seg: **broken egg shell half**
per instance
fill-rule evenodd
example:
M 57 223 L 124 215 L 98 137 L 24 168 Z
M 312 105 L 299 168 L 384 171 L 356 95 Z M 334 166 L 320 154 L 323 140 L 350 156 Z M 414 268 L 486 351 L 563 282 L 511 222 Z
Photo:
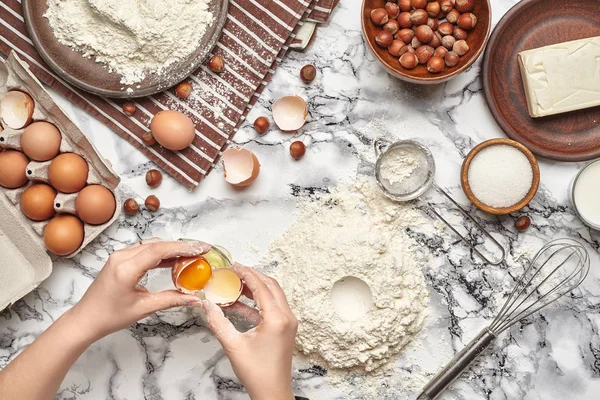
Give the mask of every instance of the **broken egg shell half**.
M 307 105 L 305 100 L 298 96 L 284 96 L 275 102 L 272 107 L 273 118 L 278 127 L 283 131 L 296 131 L 302 127 L 305 124 L 308 113 Z
M 206 287 L 212 276 L 212 269 L 209 262 L 203 257 L 180 257 L 176 262 L 172 269 L 172 280 L 176 288 L 181 292 L 187 294 L 195 294 Z
M 0 103 L 0 115 L 5 124 L 11 128 L 16 129 L 20 129 L 31 123 L 35 105 L 34 100 L 26 93 L 19 91 L 10 91 L 5 94 Z
M 244 285 L 242 281 L 232 268 L 220 268 L 214 270 L 210 280 L 204 289 L 204 293 L 206 300 L 214 303 L 223 308 L 231 306 L 241 297 Z
M 256 156 L 251 151 L 238 147 L 230 148 L 223 152 L 222 159 L 225 180 L 232 185 L 238 187 L 244 187 L 250 185 L 257 177 L 260 171 L 260 164 Z

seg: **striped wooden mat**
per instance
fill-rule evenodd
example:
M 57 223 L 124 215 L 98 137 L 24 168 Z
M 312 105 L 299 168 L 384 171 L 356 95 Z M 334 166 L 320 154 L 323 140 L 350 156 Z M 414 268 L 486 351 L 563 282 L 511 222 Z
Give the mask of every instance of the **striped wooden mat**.
M 296 32 L 309 17 L 314 21 L 325 22 L 339 0 L 229 0 L 228 14 L 223 32 L 211 55 L 221 55 L 225 61 L 225 71 L 217 75 L 203 65 L 189 78 L 194 88 L 191 96 L 185 100 L 179 99 L 172 89 L 153 96 L 136 99 L 137 112 L 130 118 L 122 113 L 122 101 L 92 95 L 75 88 L 53 73 L 40 57 L 28 36 L 23 18 L 20 0 L 0 0 L 0 51 L 6 55 L 13 51 L 30 66 L 33 73 L 42 81 L 91 114 L 137 148 L 164 170 L 190 189 L 195 188 L 211 170 L 252 107 L 272 77 L 276 69 L 283 59 Z M 143 144 L 141 137 L 147 130 L 154 114 L 164 109 L 175 109 L 188 115 L 196 123 L 196 138 L 190 147 L 178 152 L 169 151 L 159 146 L 147 147 Z

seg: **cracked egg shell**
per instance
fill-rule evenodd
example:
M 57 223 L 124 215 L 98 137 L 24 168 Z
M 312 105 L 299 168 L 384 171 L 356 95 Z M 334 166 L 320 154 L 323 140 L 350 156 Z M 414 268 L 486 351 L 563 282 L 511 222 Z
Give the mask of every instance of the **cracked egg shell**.
M 256 156 L 251 151 L 238 147 L 230 148 L 223 152 L 222 159 L 225 180 L 232 185 L 238 187 L 242 187 L 250 185 L 257 177 L 260 171 L 260 164 Z
M 284 96 L 275 102 L 272 107 L 273 118 L 278 127 L 283 131 L 289 132 L 298 130 L 305 124 L 308 113 L 307 105 L 304 99 L 298 96 Z
M 205 299 L 214 303 L 221 307 L 227 307 L 233 305 L 241 296 L 243 289 L 243 285 L 242 281 L 232 268 L 219 268 L 214 270 L 212 277 L 204 289 Z
M 175 286 L 181 292 L 188 294 L 194 294 L 205 288 L 212 275 L 212 269 L 210 263 L 203 257 L 182 257 L 177 260 L 175 265 L 172 269 L 172 279 Z
M 21 129 L 31 122 L 35 106 L 33 99 L 26 93 L 19 91 L 10 91 L 5 94 L 0 103 L 0 115 L 5 124 L 11 128 L 16 129 Z

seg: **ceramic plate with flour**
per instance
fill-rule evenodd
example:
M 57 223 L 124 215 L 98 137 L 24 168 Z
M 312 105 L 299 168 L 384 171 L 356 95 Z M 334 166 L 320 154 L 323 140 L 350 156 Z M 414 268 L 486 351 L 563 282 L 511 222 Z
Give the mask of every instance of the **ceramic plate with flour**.
M 153 46 L 155 39 L 149 36 L 147 46 L 140 44 L 134 54 L 148 55 L 146 59 L 134 60 L 132 65 L 119 68 L 120 60 L 118 50 L 124 50 L 130 40 L 126 37 L 121 40 L 116 40 L 132 28 L 139 28 L 138 35 L 144 35 L 143 26 L 138 26 L 136 19 L 131 17 L 133 12 L 139 12 L 142 17 L 154 18 L 169 21 L 161 15 L 160 2 L 156 0 L 147 0 L 131 3 L 139 5 L 139 10 L 121 10 L 120 7 L 133 7 L 125 2 L 116 1 L 76 0 L 65 2 L 23 0 L 23 12 L 29 35 L 38 51 L 44 60 L 62 79 L 75 86 L 90 93 L 113 98 L 127 98 L 147 96 L 160 92 L 183 80 L 202 64 L 216 43 L 226 20 L 228 0 L 206 0 L 205 21 L 209 21 L 204 29 L 195 31 L 197 38 L 189 52 L 174 54 L 170 60 L 165 56 L 165 64 L 162 68 L 145 70 L 141 68 L 136 74 L 133 70 L 134 64 L 154 66 L 151 54 L 145 52 L 145 48 Z M 105 27 L 113 23 L 121 26 L 123 32 L 108 32 L 115 35 L 115 48 L 109 48 L 104 42 L 96 45 L 104 46 L 107 51 L 102 62 L 97 62 L 96 53 L 100 59 L 100 53 L 92 50 L 95 44 L 81 29 L 85 24 L 78 26 L 74 23 L 68 27 L 74 33 L 71 39 L 63 18 L 70 13 L 71 21 L 80 18 L 94 18 L 93 23 L 97 23 L 95 34 L 102 34 Z M 192 30 L 204 21 L 195 21 L 189 24 Z M 64 8 L 66 3 L 71 9 L 51 9 L 58 4 Z M 161 39 L 168 35 L 156 31 L 156 37 Z M 183 35 L 177 43 L 180 47 L 190 43 L 182 43 Z M 181 4 L 181 15 L 186 15 L 183 8 L 187 4 Z M 177 0 L 177 3 L 195 3 L 185 0 Z M 192 15 L 197 18 L 199 12 L 195 11 Z M 181 36 L 185 24 L 182 21 Z M 60 32 L 54 30 L 58 25 Z M 162 43 L 166 48 L 169 43 Z M 171 8 L 165 12 L 173 12 Z

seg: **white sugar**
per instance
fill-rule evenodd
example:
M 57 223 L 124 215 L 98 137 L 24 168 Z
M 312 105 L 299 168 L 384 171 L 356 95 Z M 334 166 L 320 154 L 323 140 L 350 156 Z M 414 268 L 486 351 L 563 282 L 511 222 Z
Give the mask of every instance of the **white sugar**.
M 475 197 L 483 203 L 489 206 L 499 208 L 515 205 L 525 197 L 531 188 L 533 180 L 533 171 L 530 163 L 526 156 L 519 149 L 506 145 L 495 145 L 481 150 L 473 159 L 469 167 L 468 174 L 469 185 Z

